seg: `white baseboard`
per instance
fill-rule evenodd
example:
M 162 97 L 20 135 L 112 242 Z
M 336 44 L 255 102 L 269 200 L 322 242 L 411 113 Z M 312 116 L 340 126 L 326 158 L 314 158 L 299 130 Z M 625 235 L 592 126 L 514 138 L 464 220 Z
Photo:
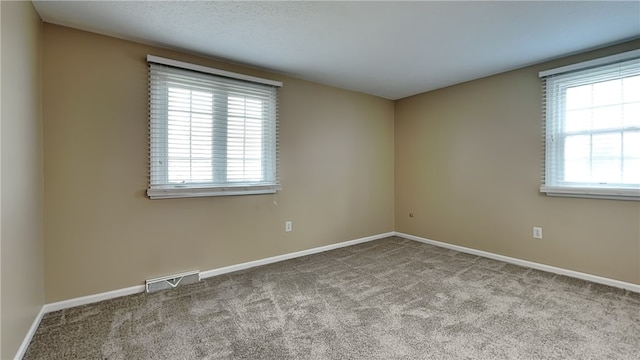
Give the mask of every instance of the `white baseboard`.
M 200 272 L 200 278 L 206 278 L 259 266 L 304 256 L 371 241 L 393 236 L 394 232 L 380 234 L 361 238 L 300 251 L 243 263 Z M 47 313 L 115 298 L 140 293 L 145 291 L 145 285 L 140 285 L 111 291 L 47 304 L 43 306 L 44 313 Z
M 40 310 L 33 322 L 27 333 L 16 354 L 14 358 L 16 360 L 21 360 L 25 354 L 28 347 L 42 319 L 45 313 L 44 305 Z
M 44 305 L 34 320 L 14 358 L 16 360 L 22 359 L 43 317 L 47 313 L 69 308 L 84 305 L 101 301 L 142 292 L 146 289 L 144 285 L 139 286 L 136 286 L 112 291 L 76 298 Z
M 277 262 L 314 254 L 393 236 L 397 236 L 416 241 L 454 250 L 501 261 L 517 265 L 554 273 L 628 290 L 640 293 L 640 285 L 597 276 L 510 257 L 465 247 L 432 240 L 412 235 L 394 231 L 343 242 L 257 260 L 206 271 L 199 273 L 202 279 Z M 34 320 L 14 359 L 22 359 L 32 338 L 45 314 L 51 312 L 134 294 L 144 292 L 145 286 L 140 285 L 92 295 L 46 304 L 42 308 Z
M 492 259 L 512 264 L 535 269 L 548 272 L 567 276 L 614 287 L 621 288 L 634 292 L 640 293 L 640 285 L 599 276 L 547 265 L 520 259 L 492 253 L 465 247 L 437 241 L 399 232 L 394 232 L 394 235 L 408 239 L 432 245 Z
M 44 315 L 47 313 L 102 301 L 143 292 L 145 291 L 145 285 L 139 285 L 97 294 L 46 304 L 42 308 L 34 320 L 19 349 L 15 357 L 16 360 L 22 359 Z M 394 232 L 380 234 L 343 242 L 305 250 L 276 256 L 206 271 L 199 273 L 202 279 L 232 272 L 286 260 L 327 251 L 348 246 L 380 239 L 387 237 L 394 236 Z
M 47 313 L 65 309 L 89 304 L 120 297 L 143 292 L 145 291 L 145 285 L 139 285 L 97 294 L 80 297 L 48 304 L 44 305 L 44 312 Z
M 219 275 L 246 269 L 278 262 L 308 255 L 314 254 L 357 244 L 380 239 L 387 237 L 394 236 L 394 232 L 385 233 L 376 235 L 343 242 L 314 248 L 286 254 L 248 262 L 229 266 L 212 270 L 204 271 L 199 274 L 202 279 Z

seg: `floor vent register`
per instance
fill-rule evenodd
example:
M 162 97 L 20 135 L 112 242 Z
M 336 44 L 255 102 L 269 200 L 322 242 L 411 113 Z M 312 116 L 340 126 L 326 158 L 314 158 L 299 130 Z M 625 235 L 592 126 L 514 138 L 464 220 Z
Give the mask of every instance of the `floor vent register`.
M 188 272 L 170 275 L 158 278 L 150 279 L 146 280 L 146 292 L 149 293 L 167 289 L 172 289 L 182 285 L 185 285 L 195 283 L 201 280 L 200 276 L 200 272 L 196 270 Z

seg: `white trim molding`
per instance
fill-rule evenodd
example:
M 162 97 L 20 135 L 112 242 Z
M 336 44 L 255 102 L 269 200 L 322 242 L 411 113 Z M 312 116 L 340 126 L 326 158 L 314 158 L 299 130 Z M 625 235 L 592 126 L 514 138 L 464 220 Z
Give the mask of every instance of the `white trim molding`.
M 512 264 L 575 278 L 610 286 L 625 289 L 633 292 L 640 293 L 640 284 L 636 284 L 617 280 L 580 272 L 552 266 L 538 263 L 479 250 L 451 244 L 437 241 L 399 232 L 395 232 L 395 236 L 397 236 L 416 241 L 449 249 L 470 254 L 488 258 Z
M 348 246 L 394 236 L 394 232 L 380 234 L 361 238 L 300 251 L 257 260 L 205 271 L 200 272 L 200 278 L 202 279 L 246 269 L 269 264 L 295 258 L 327 251 Z M 145 285 L 139 285 L 130 287 L 71 299 L 43 305 L 43 312 L 47 313 L 65 309 L 89 304 L 120 297 L 145 292 Z
M 602 199 L 617 200 L 640 201 L 640 189 L 624 188 L 613 188 L 581 187 L 557 186 L 548 186 L 544 185 L 540 187 L 540 192 L 545 193 L 549 196 L 574 197 Z
M 424 238 L 412 235 L 394 231 L 328 245 L 238 264 L 201 272 L 199 278 L 203 279 L 291 259 L 319 253 L 394 236 L 479 256 L 544 271 L 576 278 L 640 293 L 640 285 L 616 280 L 556 267 L 510 257 Z M 47 313 L 130 295 L 145 292 L 145 285 L 139 285 L 130 287 L 47 304 L 44 305 L 34 320 L 14 359 L 22 359 L 43 317 Z
M 45 313 L 52 312 L 69 308 L 85 305 L 102 301 L 144 292 L 146 287 L 143 285 L 136 286 L 90 295 L 52 303 L 44 305 Z
M 40 310 L 33 322 L 21 344 L 14 358 L 16 360 L 21 360 L 24 356 L 31 341 L 45 313 L 45 307 L 43 306 Z
M 44 315 L 48 313 L 116 298 L 135 294 L 145 292 L 145 285 L 139 285 L 126 288 L 51 303 L 44 305 L 34 320 L 21 345 L 14 359 L 22 359 Z M 200 278 L 202 279 L 233 272 L 304 256 L 323 252 L 335 249 L 394 236 L 395 232 L 389 232 L 380 234 L 328 245 L 295 252 L 262 259 L 233 265 L 211 270 L 200 272 Z
M 23 358 L 30 343 L 44 315 L 51 312 L 79 306 L 98 302 L 111 299 L 143 292 L 144 292 L 145 288 L 144 284 L 139 286 L 136 286 L 112 291 L 61 301 L 53 303 L 45 304 L 37 315 L 25 337 L 14 358 L 15 360 L 19 360 Z
M 309 249 L 291 253 L 280 255 L 259 260 L 242 263 L 212 270 L 201 272 L 200 276 L 202 279 L 242 270 L 255 267 L 300 257 L 328 251 L 344 247 L 394 236 L 395 232 L 386 233 L 370 236 L 357 239 L 324 246 Z

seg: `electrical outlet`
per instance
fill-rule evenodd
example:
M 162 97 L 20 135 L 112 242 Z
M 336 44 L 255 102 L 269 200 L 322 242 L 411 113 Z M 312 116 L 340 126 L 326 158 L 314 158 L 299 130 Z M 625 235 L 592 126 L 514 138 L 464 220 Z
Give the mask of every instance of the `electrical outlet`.
M 285 224 L 285 231 L 287 232 L 291 232 L 292 230 L 292 221 L 286 221 Z
M 541 239 L 543 238 L 542 227 L 533 227 L 533 238 L 537 239 Z

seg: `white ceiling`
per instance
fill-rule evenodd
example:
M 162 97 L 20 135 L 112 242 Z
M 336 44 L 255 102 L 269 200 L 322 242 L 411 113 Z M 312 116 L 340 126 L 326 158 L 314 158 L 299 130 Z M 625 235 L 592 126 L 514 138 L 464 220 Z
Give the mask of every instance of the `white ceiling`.
M 518 68 L 551 59 L 624 41 L 640 36 L 640 1 L 511 1 L 327 2 L 306 2 L 146 1 L 34 1 L 34 6 L 44 21 L 121 38 L 222 59 L 300 78 L 392 99 L 396 99 Z

